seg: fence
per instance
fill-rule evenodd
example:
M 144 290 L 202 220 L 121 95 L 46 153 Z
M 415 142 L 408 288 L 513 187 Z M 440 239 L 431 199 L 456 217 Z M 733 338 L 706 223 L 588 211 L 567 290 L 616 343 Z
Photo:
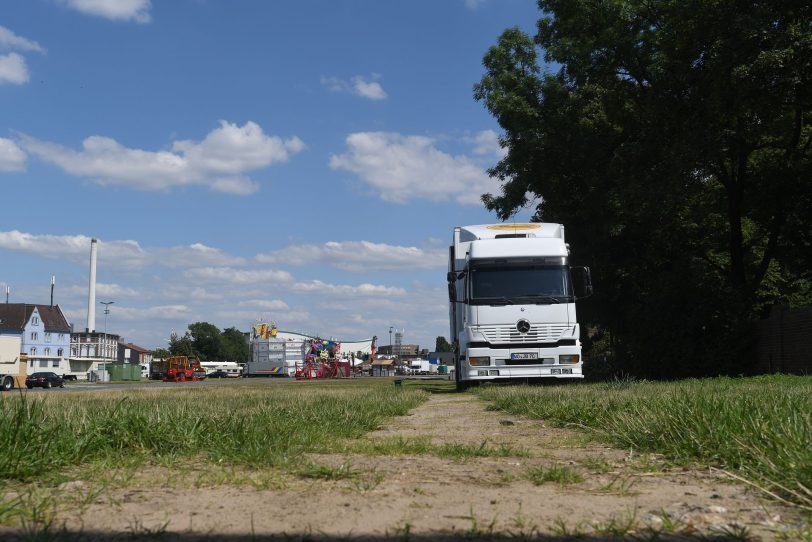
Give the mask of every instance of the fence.
M 792 310 L 785 306 L 773 306 L 769 318 L 758 323 L 756 328 L 758 340 L 756 367 L 758 373 L 777 373 L 812 374 L 812 306 Z

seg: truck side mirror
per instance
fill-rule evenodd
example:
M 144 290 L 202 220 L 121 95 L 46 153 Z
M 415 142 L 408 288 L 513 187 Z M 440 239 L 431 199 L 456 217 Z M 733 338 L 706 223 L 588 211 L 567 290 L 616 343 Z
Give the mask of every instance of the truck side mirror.
M 593 288 L 591 276 L 591 272 L 589 267 L 572 267 L 572 273 L 576 298 L 582 299 L 591 296 L 593 293 Z
M 447 274 L 447 282 L 452 283 L 456 281 L 457 279 L 457 273 L 453 271 L 449 271 Z
M 448 284 L 448 289 L 449 301 L 452 302 L 457 302 L 457 298 L 456 283 L 453 281 L 449 281 Z

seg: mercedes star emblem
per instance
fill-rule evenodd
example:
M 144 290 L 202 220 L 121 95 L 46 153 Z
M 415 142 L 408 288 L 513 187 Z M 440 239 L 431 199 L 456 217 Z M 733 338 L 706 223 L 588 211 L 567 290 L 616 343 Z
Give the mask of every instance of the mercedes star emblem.
M 531 327 L 530 323 L 526 320 L 522 319 L 517 322 L 516 327 L 519 332 L 523 334 L 527 333 L 530 329 Z

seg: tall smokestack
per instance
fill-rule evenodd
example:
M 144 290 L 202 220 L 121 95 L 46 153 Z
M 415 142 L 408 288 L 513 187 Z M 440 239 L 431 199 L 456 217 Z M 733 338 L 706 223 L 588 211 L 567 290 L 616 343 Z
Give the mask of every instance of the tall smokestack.
M 97 240 L 96 238 L 91 238 L 90 265 L 89 290 L 88 304 L 87 332 L 91 333 L 95 331 L 95 305 L 96 301 L 95 297 L 96 283 Z
M 52 275 L 51 284 L 51 286 L 50 307 L 53 308 L 54 295 L 55 279 L 55 275 Z

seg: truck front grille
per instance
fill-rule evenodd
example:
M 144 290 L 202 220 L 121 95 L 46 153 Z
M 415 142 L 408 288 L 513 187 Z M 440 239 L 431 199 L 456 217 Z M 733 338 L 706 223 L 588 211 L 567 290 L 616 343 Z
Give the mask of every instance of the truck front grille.
M 518 343 L 550 343 L 558 341 L 564 332 L 568 330 L 571 326 L 564 324 L 545 324 L 537 325 L 533 324 L 527 333 L 521 333 L 517 330 L 515 325 L 486 325 L 475 327 L 473 331 L 479 331 L 484 335 L 489 343 L 495 344 Z

